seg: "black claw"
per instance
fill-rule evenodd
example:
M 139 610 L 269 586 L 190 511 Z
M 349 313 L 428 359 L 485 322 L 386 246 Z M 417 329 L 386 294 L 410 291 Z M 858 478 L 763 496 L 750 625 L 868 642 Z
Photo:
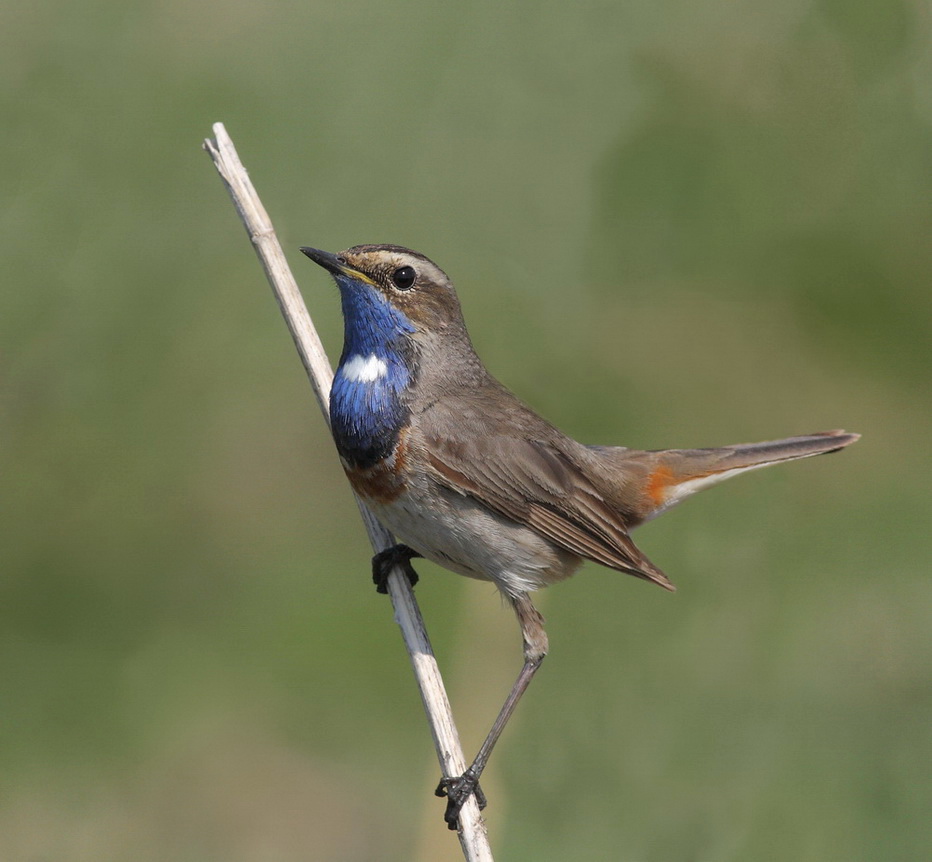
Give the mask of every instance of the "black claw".
M 486 807 L 487 801 L 484 793 L 479 785 L 477 776 L 468 769 L 462 776 L 441 779 L 435 792 L 436 797 L 447 797 L 447 805 L 444 815 L 444 819 L 449 829 L 455 831 L 458 827 L 458 819 L 460 811 L 470 795 L 474 794 L 481 811 Z
M 405 544 L 397 544 L 376 554 L 372 559 L 372 577 L 378 593 L 387 594 L 387 581 L 390 571 L 396 566 L 401 567 L 412 587 L 418 582 L 419 578 L 409 561 L 413 558 L 419 558 L 423 556 Z

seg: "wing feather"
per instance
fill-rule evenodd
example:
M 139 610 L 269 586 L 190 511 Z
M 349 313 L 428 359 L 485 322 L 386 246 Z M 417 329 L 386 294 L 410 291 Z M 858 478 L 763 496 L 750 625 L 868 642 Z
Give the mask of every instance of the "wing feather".
M 515 436 L 469 435 L 468 439 L 431 438 L 426 448 L 428 462 L 437 480 L 452 491 L 471 496 L 499 514 L 529 527 L 560 547 L 605 566 L 653 581 L 669 589 L 674 589 L 662 571 L 652 564 L 632 541 L 622 515 L 608 504 L 576 463 L 555 444 Z

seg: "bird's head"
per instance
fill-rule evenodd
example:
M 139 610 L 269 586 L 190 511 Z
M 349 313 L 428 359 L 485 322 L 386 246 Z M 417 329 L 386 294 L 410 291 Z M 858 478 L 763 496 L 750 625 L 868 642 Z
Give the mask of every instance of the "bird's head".
M 305 247 L 300 250 L 315 262 L 330 272 L 340 289 L 348 337 L 356 328 L 379 329 L 382 336 L 423 333 L 442 334 L 448 331 L 458 334 L 463 328 L 462 313 L 453 285 L 445 273 L 427 257 L 409 249 L 393 245 L 360 245 L 335 254 Z
M 344 320 L 344 347 L 331 392 L 330 406 L 331 424 L 338 449 L 347 464 L 372 465 L 392 452 L 416 398 L 429 400 L 448 388 L 451 378 L 459 383 L 483 378 L 483 369 L 470 344 L 454 288 L 444 272 L 420 253 L 394 245 L 359 245 L 337 254 L 304 247 L 301 251 L 332 274 L 340 290 Z

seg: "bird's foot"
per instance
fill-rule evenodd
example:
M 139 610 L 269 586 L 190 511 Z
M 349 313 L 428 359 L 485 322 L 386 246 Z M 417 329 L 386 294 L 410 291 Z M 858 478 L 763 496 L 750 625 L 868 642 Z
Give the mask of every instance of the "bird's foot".
M 372 559 L 372 571 L 373 581 L 377 588 L 377 592 L 381 594 L 387 594 L 387 581 L 389 573 L 395 566 L 399 566 L 404 572 L 412 588 L 420 579 L 410 563 L 411 558 L 418 558 L 423 556 L 405 544 L 397 544 L 376 554 Z
M 456 830 L 458 826 L 458 819 L 460 811 L 470 795 L 475 794 L 480 811 L 486 807 L 487 800 L 478 782 L 478 777 L 469 767 L 462 776 L 454 777 L 445 777 L 441 779 L 435 792 L 436 797 L 447 797 L 447 805 L 444 815 L 444 819 L 450 830 Z

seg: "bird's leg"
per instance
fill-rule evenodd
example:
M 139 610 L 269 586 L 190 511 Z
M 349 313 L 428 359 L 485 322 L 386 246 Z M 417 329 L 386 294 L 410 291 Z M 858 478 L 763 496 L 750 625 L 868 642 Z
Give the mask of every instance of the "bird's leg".
M 387 581 L 389 573 L 395 566 L 399 566 L 404 572 L 412 588 L 420 579 L 410 563 L 411 558 L 419 558 L 423 556 L 405 544 L 397 544 L 378 553 L 372 559 L 372 577 L 378 593 L 387 594 Z
M 485 797 L 478 785 L 479 778 L 486 765 L 492 750 L 522 696 L 543 660 L 548 650 L 548 639 L 543 627 L 543 619 L 526 593 L 517 597 L 510 597 L 521 627 L 524 643 L 524 664 L 513 687 L 501 709 L 491 729 L 474 760 L 461 776 L 442 778 L 435 792 L 437 796 L 447 797 L 447 806 L 443 817 L 450 830 L 457 828 L 460 809 L 472 793 L 476 794 L 480 809 L 485 807 Z

